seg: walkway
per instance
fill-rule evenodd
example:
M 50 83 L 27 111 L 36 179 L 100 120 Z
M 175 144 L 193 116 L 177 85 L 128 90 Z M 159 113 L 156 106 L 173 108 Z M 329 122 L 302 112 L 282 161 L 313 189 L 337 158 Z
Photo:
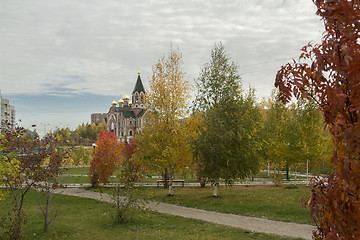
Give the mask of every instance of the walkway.
M 234 227 L 256 232 L 260 232 L 295 238 L 312 239 L 312 231 L 315 227 L 310 225 L 276 221 L 266 219 L 229 214 L 219 213 L 198 209 L 179 206 L 160 202 L 152 202 L 148 204 L 152 211 L 189 218 L 201 220 L 209 222 Z M 81 188 L 67 188 L 63 189 L 57 189 L 56 193 L 93 199 L 105 202 L 112 202 L 111 197 L 107 194 L 102 194 Z

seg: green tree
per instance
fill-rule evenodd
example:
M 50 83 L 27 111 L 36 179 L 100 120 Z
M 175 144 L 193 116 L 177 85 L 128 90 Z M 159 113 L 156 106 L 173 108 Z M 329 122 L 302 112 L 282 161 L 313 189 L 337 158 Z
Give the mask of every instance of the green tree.
M 324 134 L 323 119 L 318 109 L 318 106 L 315 101 L 311 100 L 299 99 L 296 106 L 295 117 L 296 121 L 298 124 L 298 128 L 294 131 L 298 131 L 298 146 L 299 144 L 298 158 L 302 162 L 306 164 L 306 187 L 309 183 L 308 178 L 309 166 L 309 162 L 314 163 L 320 160 L 324 154 L 325 144 Z
M 89 161 L 89 156 L 85 149 L 83 145 L 80 145 L 77 149 L 73 149 L 70 153 L 70 155 L 73 161 L 74 165 L 80 165 L 82 164 L 87 165 Z
M 288 158 L 288 151 L 289 143 L 287 137 L 288 130 L 289 112 L 286 106 L 281 102 L 277 98 L 277 93 L 273 91 L 272 97 L 269 101 L 267 110 L 263 125 L 264 126 L 262 135 L 263 137 L 263 149 L 266 161 L 274 163 L 274 184 L 277 185 L 281 182 L 281 178 L 278 174 L 282 166 L 284 167 Z
M 215 45 L 211 53 L 211 60 L 201 71 L 200 75 L 197 81 L 198 92 L 194 103 L 196 111 L 203 111 L 203 124 L 198 138 L 194 140 L 194 149 L 199 165 L 200 174 L 210 179 L 214 187 L 214 191 L 213 196 L 217 196 L 217 189 L 219 177 L 225 179 L 226 183 L 230 183 L 237 178 L 245 178 L 257 172 L 259 168 L 259 158 L 258 149 L 259 144 L 258 133 L 260 129 L 260 110 L 255 100 L 254 91 L 251 89 L 247 95 L 243 94 L 241 89 L 240 78 L 238 71 L 238 67 L 230 58 L 226 52 L 223 45 L 220 43 Z
M 163 173 L 165 182 L 169 179 L 169 195 L 173 195 L 172 188 L 172 181 L 175 173 L 186 166 L 190 165 L 191 157 L 190 147 L 180 123 L 187 113 L 187 109 L 190 87 L 190 83 L 184 78 L 185 74 L 182 65 L 183 65 L 182 54 L 178 49 L 176 50 L 171 48 L 168 55 L 161 57 L 153 67 L 153 74 L 150 83 L 150 92 L 149 90 L 146 97 L 147 119 L 147 123 L 139 137 L 139 149 L 145 163 L 153 169 Z

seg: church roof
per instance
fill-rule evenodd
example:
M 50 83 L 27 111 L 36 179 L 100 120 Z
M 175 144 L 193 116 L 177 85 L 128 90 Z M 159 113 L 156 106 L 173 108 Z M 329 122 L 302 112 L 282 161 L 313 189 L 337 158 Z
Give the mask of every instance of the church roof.
M 137 93 L 144 92 L 145 94 L 145 90 L 142 83 L 140 76 L 140 74 L 138 74 L 137 82 L 136 83 L 134 89 L 132 93 L 139 92 Z
M 143 117 L 144 113 L 145 115 L 146 110 L 144 109 L 143 108 L 137 116 L 138 118 Z
M 127 110 L 123 111 L 122 112 L 124 116 L 124 118 L 135 118 L 134 112 L 132 111 L 125 111 Z

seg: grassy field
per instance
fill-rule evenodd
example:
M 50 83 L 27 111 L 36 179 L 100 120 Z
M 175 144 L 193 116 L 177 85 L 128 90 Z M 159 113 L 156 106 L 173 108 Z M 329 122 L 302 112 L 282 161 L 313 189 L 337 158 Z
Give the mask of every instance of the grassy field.
M 216 198 L 212 197 L 212 187 L 207 187 L 203 188 L 197 187 L 175 187 L 174 192 L 174 196 L 171 197 L 167 196 L 168 189 L 160 188 L 151 188 L 147 190 L 150 199 L 158 201 L 170 203 L 183 206 L 191 207 L 213 211 L 242 215 L 258 217 L 276 220 L 309 224 L 313 224 L 309 214 L 309 210 L 303 208 L 300 203 L 301 199 L 309 195 L 310 189 L 300 184 L 297 189 L 289 189 L 285 186 L 251 186 L 247 187 L 243 186 L 221 187 L 218 190 L 219 197 Z M 104 187 L 103 191 L 110 191 L 112 190 Z
M 99 240 L 104 239 L 242 239 L 246 240 L 253 239 L 290 239 L 277 236 L 251 232 L 233 228 L 207 223 L 201 221 L 172 216 L 152 212 L 142 216 L 138 215 L 131 221 L 121 225 L 115 224 L 111 216 L 112 207 L 108 204 L 93 200 L 67 196 L 57 195 L 55 201 L 63 210 L 61 214 L 53 225 L 51 225 L 48 233 L 44 234 L 42 230 L 43 225 L 40 211 L 36 202 L 36 198 L 40 193 L 34 191 L 30 191 L 24 204 L 24 208 L 28 219 L 28 223 L 24 228 L 24 233 L 25 239 L 95 239 Z M 6 204 L 10 198 L 4 201 L 0 201 L 0 214 L 4 214 L 6 208 Z
M 89 167 L 70 167 L 66 169 L 69 169 L 63 173 L 65 174 L 72 175 L 87 175 L 89 171 Z

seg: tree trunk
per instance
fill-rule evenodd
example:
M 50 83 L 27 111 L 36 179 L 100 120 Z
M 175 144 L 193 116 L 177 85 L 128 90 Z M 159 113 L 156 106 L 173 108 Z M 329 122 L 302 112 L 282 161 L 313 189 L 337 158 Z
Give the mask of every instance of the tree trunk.
M 213 197 L 217 197 L 218 196 L 217 191 L 218 183 L 216 180 L 213 185 Z
M 270 177 L 270 161 L 268 161 L 268 177 Z
M 205 178 L 200 178 L 200 186 L 201 188 L 205 187 L 206 183 Z
M 278 186 L 276 185 L 278 185 L 277 182 L 277 178 L 276 180 L 277 176 L 277 174 L 276 170 L 277 172 L 276 165 L 276 161 L 274 161 L 274 185 Z
M 289 176 L 291 179 L 291 167 L 289 167 Z
M 286 180 L 289 181 L 290 179 L 289 172 L 289 168 L 290 167 L 286 166 Z
M 44 218 L 44 228 L 43 230 L 45 234 L 48 230 L 48 217 L 49 201 L 50 199 L 49 192 L 47 192 L 46 199 L 45 211 Z
M 17 211 L 17 215 L 15 219 L 14 220 L 15 224 L 13 225 L 15 225 L 13 229 L 13 235 L 15 239 L 21 239 L 23 238 L 22 233 L 22 221 L 23 221 L 22 217 L 22 213 L 21 209 L 18 209 Z
M 295 174 L 294 185 L 297 185 L 297 162 L 295 165 Z
M 166 168 L 163 175 L 164 184 L 164 188 L 168 188 L 168 171 Z
M 309 168 L 308 170 L 309 166 L 308 168 L 309 164 L 309 161 L 307 156 L 306 167 L 306 186 L 307 188 L 309 184 L 308 177 L 308 172 Z
M 169 189 L 169 194 L 167 195 L 172 196 L 173 196 L 172 186 L 173 182 L 172 170 L 169 170 L 169 187 L 168 185 Z

